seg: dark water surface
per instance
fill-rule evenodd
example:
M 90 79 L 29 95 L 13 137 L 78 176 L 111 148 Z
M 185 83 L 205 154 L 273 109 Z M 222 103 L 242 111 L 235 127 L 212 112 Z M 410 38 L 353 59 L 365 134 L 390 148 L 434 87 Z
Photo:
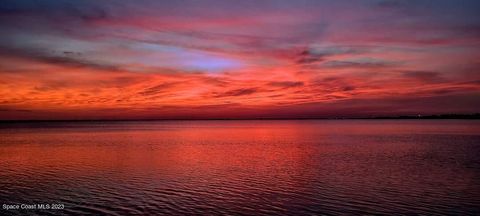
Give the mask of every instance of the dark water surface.
M 190 121 L 55 123 L 0 124 L 0 204 L 64 204 L 64 210 L 0 210 L 0 214 L 39 214 L 74 215 L 86 213 L 120 215 L 143 214 L 200 215 L 259 215 L 378 214 L 437 214 L 480 215 L 480 121 L 472 120 L 307 120 L 303 121 Z

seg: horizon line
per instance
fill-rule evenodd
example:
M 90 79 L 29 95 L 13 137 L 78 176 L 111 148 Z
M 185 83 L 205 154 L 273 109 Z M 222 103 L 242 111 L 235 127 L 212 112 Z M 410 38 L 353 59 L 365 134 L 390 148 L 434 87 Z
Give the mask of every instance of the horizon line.
M 227 121 L 250 120 L 379 120 L 386 119 L 384 120 L 420 119 L 457 119 L 476 120 L 480 119 L 480 113 L 474 113 L 472 114 L 449 114 L 427 115 L 411 115 L 389 116 L 356 117 L 286 117 L 282 118 L 274 117 L 241 118 L 159 118 L 117 119 L 32 119 L 4 120 L 0 120 L 0 123 L 33 122 L 83 122 L 106 121 L 218 121 L 222 120 Z

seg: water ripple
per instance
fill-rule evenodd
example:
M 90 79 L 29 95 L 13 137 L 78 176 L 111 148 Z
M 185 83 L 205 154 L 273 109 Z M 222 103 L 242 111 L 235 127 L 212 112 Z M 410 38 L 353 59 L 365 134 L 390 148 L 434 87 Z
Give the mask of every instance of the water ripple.
M 8 214 L 76 215 L 90 214 L 97 215 L 351 215 L 389 215 L 393 214 L 448 215 L 480 215 L 480 175 L 480 121 L 442 121 L 442 125 L 434 121 L 383 121 L 379 123 L 375 121 L 267 121 L 261 122 L 237 121 L 216 122 L 146 123 L 77 125 L 64 123 L 60 126 L 39 127 L 30 125 L 26 127 L 0 128 L 0 203 L 60 203 L 66 205 L 64 210 L 9 211 Z

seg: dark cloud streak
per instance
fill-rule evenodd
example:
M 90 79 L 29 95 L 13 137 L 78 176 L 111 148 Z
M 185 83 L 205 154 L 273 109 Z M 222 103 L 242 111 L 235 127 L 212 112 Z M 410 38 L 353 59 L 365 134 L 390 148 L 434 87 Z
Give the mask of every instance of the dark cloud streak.
M 259 91 L 258 90 L 257 88 L 239 88 L 241 89 L 236 89 L 221 93 L 217 93 L 215 96 L 216 97 L 235 97 L 249 95 L 253 94 Z

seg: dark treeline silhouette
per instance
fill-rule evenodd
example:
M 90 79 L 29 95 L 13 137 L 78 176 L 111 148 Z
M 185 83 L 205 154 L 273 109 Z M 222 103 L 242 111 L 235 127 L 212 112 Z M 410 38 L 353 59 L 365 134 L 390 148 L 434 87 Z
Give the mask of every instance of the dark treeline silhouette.
M 450 114 L 430 115 L 413 115 L 401 116 L 397 116 L 391 117 L 393 116 L 381 117 L 374 117 L 371 119 L 480 119 L 480 113 L 476 113 L 474 114 Z
M 390 116 L 383 116 L 361 117 L 318 117 L 284 118 L 220 118 L 198 119 L 187 119 L 189 118 L 181 119 L 87 119 L 81 120 L 83 119 L 67 120 L 69 119 L 61 120 L 0 120 L 0 123 L 31 122 L 90 122 L 98 122 L 111 121 L 115 122 L 128 121 L 173 121 L 208 120 L 311 120 L 318 119 L 333 120 L 364 119 L 366 120 L 371 119 L 375 120 L 376 119 L 480 119 L 480 113 L 473 114 L 449 114 L 427 115 L 412 115 Z

